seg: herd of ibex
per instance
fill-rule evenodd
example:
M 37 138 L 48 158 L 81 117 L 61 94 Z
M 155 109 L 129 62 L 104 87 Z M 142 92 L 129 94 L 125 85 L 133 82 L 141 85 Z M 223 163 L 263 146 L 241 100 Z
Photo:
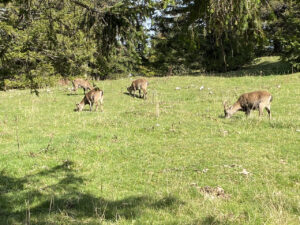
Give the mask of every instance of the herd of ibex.
M 228 106 L 226 102 L 223 101 L 225 118 L 229 118 L 238 111 L 243 111 L 248 116 L 251 110 L 259 110 L 259 116 L 262 116 L 264 108 L 268 113 L 270 120 L 271 118 L 271 104 L 273 97 L 269 92 L 265 91 L 253 91 L 255 92 L 246 93 L 242 94 L 238 99 L 232 106 Z M 88 81 L 83 79 L 76 79 L 72 81 L 73 87 L 73 91 L 77 91 L 78 88 L 83 88 L 84 92 L 84 97 L 80 103 L 76 104 L 76 108 L 75 111 L 82 111 L 85 105 L 89 104 L 91 112 L 94 104 L 96 105 L 96 111 L 100 102 L 100 107 L 103 112 L 103 91 L 97 87 L 92 87 Z M 147 97 L 147 93 L 148 81 L 145 79 L 138 79 L 133 81 L 131 85 L 127 89 L 130 95 L 135 96 L 135 93 L 138 89 L 139 93 L 139 97 L 141 98 L 141 91 L 143 91 L 143 98 L 146 99 Z M 90 92 L 86 93 L 87 89 Z

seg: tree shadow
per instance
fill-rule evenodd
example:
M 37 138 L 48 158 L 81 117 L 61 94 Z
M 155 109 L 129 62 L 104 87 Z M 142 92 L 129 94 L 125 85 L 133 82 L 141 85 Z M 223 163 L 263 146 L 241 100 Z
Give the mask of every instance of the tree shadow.
M 229 223 L 225 223 L 224 221 L 224 223 L 220 221 L 213 216 L 208 216 L 204 218 L 203 221 L 202 220 L 200 224 L 205 225 L 216 225 L 227 224 Z
M 2 219 L 8 212 L 9 214 L 13 212 L 12 198 L 6 196 L 13 192 L 17 192 L 23 190 L 24 186 L 28 179 L 24 178 L 15 178 L 5 175 L 5 171 L 1 171 L 0 176 L 0 224 L 4 224 L 4 220 L 3 222 Z
M 191 225 L 220 225 L 231 224 L 226 221 L 223 222 L 218 219 L 214 216 L 208 215 L 210 216 L 207 216 L 202 219 L 197 219 L 190 223 L 188 224 Z
M 239 69 L 221 73 L 213 72 L 202 73 L 200 72 L 194 72 L 190 75 L 195 76 L 200 76 L 198 75 L 206 76 L 227 77 L 233 77 L 254 76 L 263 76 L 276 75 L 280 75 L 289 74 L 293 72 L 291 67 L 288 63 L 281 61 L 275 61 L 264 60 L 266 61 L 258 62 L 254 61 L 253 64 L 247 65 L 240 68 Z
M 150 208 L 154 210 L 171 210 L 177 208 L 179 204 L 185 204 L 173 196 L 168 196 L 158 199 L 146 195 L 136 196 L 131 196 L 117 200 L 111 200 L 95 196 L 89 193 L 82 192 L 81 187 L 86 179 L 77 175 L 74 169 L 77 166 L 71 161 L 66 161 L 61 164 L 49 169 L 45 169 L 37 173 L 28 175 L 27 177 L 16 178 L 9 176 L 3 170 L 0 174 L 0 224 L 29 223 L 28 218 L 28 213 L 30 213 L 32 219 L 40 224 L 48 224 L 49 218 L 54 217 L 60 219 L 63 215 L 64 221 L 67 216 L 74 221 L 80 221 L 84 219 L 116 221 L 121 218 L 128 220 L 135 219 L 140 216 L 146 208 Z M 45 186 L 44 179 L 56 179 L 56 183 Z M 63 177 L 58 180 L 57 177 Z

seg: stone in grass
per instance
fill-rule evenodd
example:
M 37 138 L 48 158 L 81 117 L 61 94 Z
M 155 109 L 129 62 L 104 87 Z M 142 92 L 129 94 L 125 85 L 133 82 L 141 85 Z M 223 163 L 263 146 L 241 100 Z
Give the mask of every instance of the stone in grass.
M 178 90 L 182 89 L 179 87 L 174 88 L 177 90 Z
M 280 158 L 280 163 L 283 164 L 287 164 L 287 162 L 285 160 L 281 159 Z
M 202 170 L 202 173 L 207 173 L 209 169 L 207 168 L 206 168 Z
M 239 173 L 246 176 L 247 176 L 251 174 L 250 172 L 249 172 L 245 169 L 244 169 Z
M 224 136 L 224 137 L 228 135 L 228 131 L 224 130 L 221 131 L 222 136 Z

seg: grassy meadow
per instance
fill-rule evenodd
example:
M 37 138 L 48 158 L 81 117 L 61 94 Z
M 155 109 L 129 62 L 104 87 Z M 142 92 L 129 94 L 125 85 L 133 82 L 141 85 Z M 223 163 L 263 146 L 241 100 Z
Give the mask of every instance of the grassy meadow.
M 300 74 L 257 76 L 249 72 L 249 76 L 194 76 L 149 78 L 148 100 L 133 98 L 126 94 L 126 88 L 131 82 L 130 78 L 95 82 L 104 92 L 104 112 L 88 112 L 88 105 L 83 112 L 74 112 L 75 104 L 81 100 L 83 91 L 79 90 L 77 95 L 71 94 L 67 87 L 59 87 L 41 90 L 40 97 L 30 94 L 29 90 L 13 90 L 0 93 L 0 224 L 198 224 L 300 224 Z M 271 110 L 273 119 L 269 121 L 266 110 L 262 118 L 258 118 L 258 111 L 253 111 L 247 119 L 244 113 L 238 112 L 230 119 L 224 119 L 222 100 L 228 100 L 231 104 L 243 93 L 262 89 L 272 93 L 273 99 Z

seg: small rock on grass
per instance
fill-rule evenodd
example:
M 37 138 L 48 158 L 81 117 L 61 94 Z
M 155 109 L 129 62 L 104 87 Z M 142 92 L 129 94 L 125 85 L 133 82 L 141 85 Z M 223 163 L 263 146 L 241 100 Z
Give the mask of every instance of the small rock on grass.
M 280 163 L 284 164 L 288 164 L 287 163 L 285 160 L 281 159 L 280 158 Z
M 202 170 L 202 173 L 207 173 L 209 169 L 206 168 Z
M 249 172 L 245 169 L 244 169 L 239 173 L 246 176 L 247 176 L 251 174 L 250 172 Z
M 224 130 L 222 130 L 221 133 L 224 137 L 228 135 L 228 131 Z

